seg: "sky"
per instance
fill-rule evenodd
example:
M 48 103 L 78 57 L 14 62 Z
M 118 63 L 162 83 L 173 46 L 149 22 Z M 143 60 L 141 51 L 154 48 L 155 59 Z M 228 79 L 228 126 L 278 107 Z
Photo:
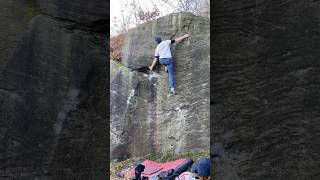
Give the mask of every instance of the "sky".
M 117 30 L 117 27 L 115 27 L 115 21 L 113 20 L 115 16 L 118 20 L 122 19 L 121 13 L 122 15 L 121 9 L 125 9 L 120 7 L 123 6 L 130 0 L 111 0 L 110 5 L 111 5 L 110 8 L 110 33 L 111 35 L 115 35 Z M 153 5 L 152 6 L 152 2 L 158 6 L 163 8 L 159 8 L 160 12 L 160 16 L 164 16 L 165 15 L 173 12 L 172 8 L 158 0 L 135 0 L 136 3 L 140 5 L 142 9 L 152 9 Z M 126 15 L 127 15 L 131 12 L 127 11 L 122 12 Z

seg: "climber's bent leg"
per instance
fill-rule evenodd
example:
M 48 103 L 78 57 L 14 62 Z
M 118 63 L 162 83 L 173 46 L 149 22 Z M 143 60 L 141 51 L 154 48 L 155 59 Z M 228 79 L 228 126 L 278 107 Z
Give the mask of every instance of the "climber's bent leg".
M 167 65 L 168 73 L 169 84 L 170 88 L 174 88 L 174 74 L 173 70 L 174 68 L 172 60 L 170 58 L 170 63 Z
M 174 88 L 174 82 L 173 67 L 173 62 L 171 58 L 161 58 L 160 60 L 160 64 L 161 64 L 167 67 L 168 73 L 168 78 L 170 89 L 173 88 Z

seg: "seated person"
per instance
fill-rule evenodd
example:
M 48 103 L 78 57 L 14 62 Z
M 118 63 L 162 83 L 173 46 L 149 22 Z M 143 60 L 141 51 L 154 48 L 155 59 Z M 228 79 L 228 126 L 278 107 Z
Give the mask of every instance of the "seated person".
M 191 169 L 191 173 L 189 172 L 185 172 L 179 175 L 178 180 L 210 180 L 210 166 L 211 164 L 210 159 L 206 158 L 202 158 L 202 159 L 197 160 L 193 165 Z
M 124 179 L 127 180 L 145 180 L 148 178 L 144 177 L 141 177 L 141 173 L 144 171 L 145 167 L 144 165 L 140 164 L 136 166 L 135 169 L 135 174 L 132 178 L 131 175 L 130 171 L 127 171 L 124 176 Z

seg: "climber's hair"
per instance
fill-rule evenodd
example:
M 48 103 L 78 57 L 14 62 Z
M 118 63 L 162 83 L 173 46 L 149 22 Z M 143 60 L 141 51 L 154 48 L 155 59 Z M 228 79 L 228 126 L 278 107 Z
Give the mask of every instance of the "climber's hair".
M 157 43 L 158 44 L 162 41 L 161 37 L 157 36 L 156 38 L 155 36 L 155 40 Z

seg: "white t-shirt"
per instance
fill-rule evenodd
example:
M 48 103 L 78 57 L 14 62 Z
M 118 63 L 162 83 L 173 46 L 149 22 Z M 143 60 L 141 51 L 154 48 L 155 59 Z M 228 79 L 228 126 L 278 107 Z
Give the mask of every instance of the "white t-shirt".
M 173 40 L 167 40 L 160 42 L 157 46 L 155 50 L 155 57 L 159 57 L 160 59 L 163 58 L 172 58 L 171 50 L 170 49 L 170 45 L 172 41 Z

